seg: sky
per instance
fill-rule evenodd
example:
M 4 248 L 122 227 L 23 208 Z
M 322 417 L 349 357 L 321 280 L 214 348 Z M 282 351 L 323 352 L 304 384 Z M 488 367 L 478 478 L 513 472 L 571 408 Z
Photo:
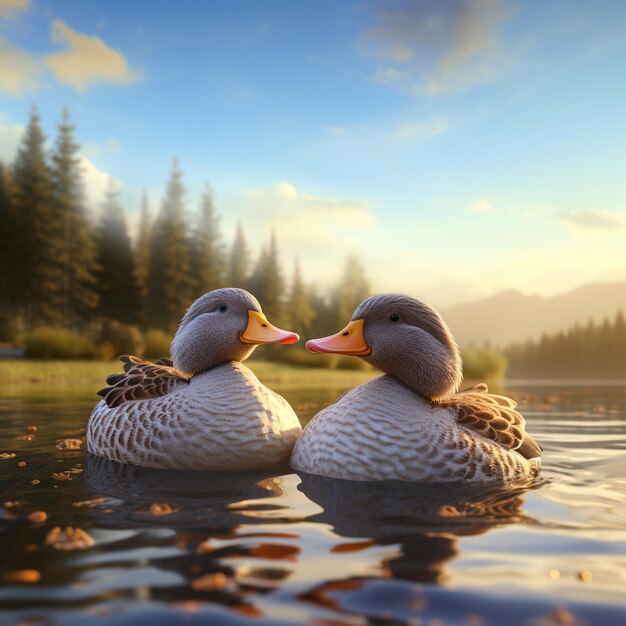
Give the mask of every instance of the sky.
M 37 106 L 50 143 L 65 107 L 77 128 L 90 207 L 96 212 L 109 177 L 117 182 L 131 226 L 136 222 L 142 191 L 147 190 L 153 212 L 157 210 L 175 156 L 185 176 L 190 220 L 206 183 L 212 187 L 227 244 L 241 220 L 255 255 L 275 229 L 284 267 L 291 268 L 298 255 L 305 277 L 325 289 L 338 280 L 346 254 L 359 255 L 375 292 L 402 291 L 444 307 L 511 289 L 550 297 L 589 282 L 626 280 L 626 3 L 619 0 L 449 0 L 310 2 L 274 1 L 124 1 L 0 0 L 0 160 L 11 162 L 33 104 Z

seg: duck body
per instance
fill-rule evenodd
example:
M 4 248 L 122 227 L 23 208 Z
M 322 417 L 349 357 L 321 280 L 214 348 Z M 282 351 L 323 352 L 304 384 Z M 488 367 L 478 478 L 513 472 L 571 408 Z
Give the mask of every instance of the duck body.
M 228 362 L 192 377 L 187 385 L 180 385 L 169 394 L 150 399 L 129 401 L 111 409 L 103 399 L 95 408 L 88 423 L 87 438 L 89 452 L 120 462 L 147 467 L 207 470 L 259 469 L 288 462 L 291 450 L 301 431 L 299 420 L 287 401 L 263 385 L 246 365 L 236 362 Z
M 525 430 L 525 422 L 514 401 L 503 396 L 490 394 L 484 383 L 459 393 L 462 376 L 462 361 L 456 342 L 441 316 L 427 304 L 403 294 L 383 294 L 367 299 L 357 307 L 349 324 L 335 335 L 307 341 L 307 348 L 312 351 L 357 356 L 382 371 L 383 375 L 348 392 L 315 416 L 305 428 L 292 453 L 291 464 L 295 469 L 318 475 L 355 480 L 462 481 L 522 481 L 534 478 L 539 472 L 542 449 Z
M 537 459 L 530 462 L 517 452 L 506 450 L 496 443 L 476 435 L 459 424 L 453 409 L 432 403 L 405 385 L 393 376 L 385 374 L 347 392 L 339 400 L 316 415 L 309 423 L 294 448 L 291 459 L 291 466 L 299 471 L 347 480 L 389 480 L 453 482 L 472 480 L 513 482 L 533 479 L 539 472 L 540 465 Z
M 257 300 L 247 290 L 224 288 L 209 292 L 195 301 L 184 315 L 171 346 L 172 360 L 162 359 L 154 363 L 131 356 L 121 356 L 125 372 L 107 377 L 108 386 L 97 393 L 103 397 L 93 410 L 87 426 L 87 445 L 89 452 L 119 462 L 148 467 L 202 470 L 228 470 L 259 469 L 286 463 L 294 443 L 301 432 L 299 420 L 287 401 L 266 387 L 242 363 L 259 344 L 293 343 L 299 339 L 297 334 L 274 327 L 265 317 Z

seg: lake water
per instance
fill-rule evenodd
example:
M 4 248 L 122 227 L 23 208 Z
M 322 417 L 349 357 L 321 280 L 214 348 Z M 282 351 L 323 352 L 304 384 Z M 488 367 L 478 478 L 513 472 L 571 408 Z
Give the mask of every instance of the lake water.
M 626 384 L 538 384 L 520 382 L 505 389 L 518 400 L 529 430 L 545 448 L 543 483 L 528 491 L 501 491 L 474 486 L 351 483 L 296 474 L 286 468 L 263 472 L 222 474 L 147 470 L 119 465 L 87 456 L 83 450 L 59 449 L 56 445 L 65 438 L 80 438 L 95 399 L 92 391 L 66 389 L 53 391 L 40 386 L 8 388 L 0 392 L 0 452 L 16 453 L 14 458 L 0 460 L 0 539 L 3 575 L 0 590 L 0 623 L 30 626 L 49 624 L 137 624 L 376 625 L 547 626 L 561 624 L 604 626 L 626 624 Z M 279 389 L 306 420 L 343 390 Z M 79 527 L 92 539 L 79 548 L 48 533 L 55 527 Z M 20 582 L 18 570 L 37 570 L 40 582 Z M 38 510 L 48 514 L 42 523 L 28 517 Z

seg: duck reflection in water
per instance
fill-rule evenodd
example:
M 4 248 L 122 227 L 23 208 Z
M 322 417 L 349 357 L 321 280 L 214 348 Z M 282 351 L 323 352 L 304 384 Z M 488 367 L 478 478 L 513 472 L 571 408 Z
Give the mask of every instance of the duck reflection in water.
M 414 583 L 444 584 L 448 581 L 447 566 L 459 553 L 460 537 L 483 533 L 502 525 L 531 521 L 522 510 L 524 492 L 532 486 L 513 490 L 477 484 L 421 484 L 398 481 L 357 482 L 292 472 L 286 467 L 271 471 L 211 472 L 175 472 L 130 466 L 91 456 L 87 459 L 85 481 L 99 503 L 89 511 L 99 528 L 134 529 L 138 531 L 128 548 L 150 548 L 152 567 L 178 574 L 186 583 L 147 591 L 159 599 L 196 610 L 216 603 L 238 614 L 263 616 L 275 590 L 283 602 L 286 596 L 309 607 L 306 611 L 352 615 L 354 607 L 375 593 L 389 594 L 389 585 L 394 578 L 397 593 L 416 593 Z M 418 597 L 411 597 L 411 615 L 418 615 Z M 159 554 L 165 546 L 167 555 Z
M 537 485 L 529 485 L 515 489 L 466 483 L 426 484 L 398 481 L 366 482 L 344 480 L 299 473 L 302 480 L 299 489 L 310 499 L 323 508 L 323 512 L 312 517 L 308 521 L 329 524 L 339 536 L 362 540 L 343 543 L 331 549 L 334 554 L 365 552 L 379 546 L 393 546 L 398 553 L 380 562 L 380 571 L 376 577 L 359 577 L 331 578 L 299 595 L 301 600 L 344 613 L 351 613 L 349 606 L 360 603 L 356 595 L 371 593 L 371 587 L 380 577 L 418 583 L 441 584 L 448 582 L 447 564 L 459 555 L 459 539 L 464 536 L 481 534 L 504 524 L 528 523 L 532 520 L 522 511 L 524 493 Z M 331 564 L 327 571 L 334 571 Z
M 271 511 L 276 515 L 280 515 L 281 505 L 272 503 L 263 504 L 264 499 L 282 497 L 285 493 L 280 475 L 292 472 L 288 468 L 279 466 L 268 470 L 246 470 L 222 472 L 195 471 L 179 470 L 175 472 L 168 470 L 127 465 L 89 454 L 86 463 L 85 483 L 99 498 L 104 496 L 110 506 L 96 509 L 103 516 L 98 521 L 109 527 L 126 528 L 145 525 L 167 515 L 167 526 L 179 529 L 203 530 L 208 527 L 228 529 L 243 523 L 250 524 L 263 523 L 262 514 L 254 515 L 254 511 Z M 158 510 L 159 504 L 168 505 Z
M 127 549 L 149 548 L 152 553 L 151 565 L 162 571 L 174 572 L 185 579 L 187 584 L 143 590 L 143 596 L 169 602 L 185 611 L 197 612 L 217 603 L 244 617 L 259 617 L 264 612 L 252 602 L 256 591 L 265 593 L 289 576 L 300 551 L 297 534 L 273 532 L 271 526 L 284 520 L 284 513 L 288 508 L 286 502 L 279 504 L 277 500 L 287 500 L 289 478 L 280 473 L 290 473 L 289 468 L 224 472 L 172 471 L 126 465 L 88 454 L 85 470 L 85 483 L 92 492 L 92 499 L 87 501 L 88 511 L 98 527 L 119 530 L 133 529 L 139 531 Z M 300 499 L 306 499 L 296 491 L 297 476 L 291 474 L 293 490 Z M 168 551 L 167 557 L 161 558 L 160 551 L 164 546 Z M 172 546 L 178 550 L 174 556 L 171 552 Z M 118 545 L 114 549 L 123 550 L 124 546 Z

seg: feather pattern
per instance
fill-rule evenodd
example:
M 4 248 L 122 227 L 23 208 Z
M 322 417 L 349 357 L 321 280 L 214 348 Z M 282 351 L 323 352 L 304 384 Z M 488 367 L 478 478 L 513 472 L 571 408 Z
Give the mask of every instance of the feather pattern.
M 302 430 L 298 418 L 286 400 L 266 387 L 242 363 L 260 343 L 292 342 L 299 338 L 296 334 L 273 327 L 263 315 L 258 301 L 247 291 L 235 288 L 223 288 L 208 292 L 194 302 L 182 319 L 170 348 L 172 359 L 160 359 L 153 363 L 133 356 L 122 356 L 124 372 L 109 376 L 106 380 L 108 386 L 98 392 L 102 399 L 92 411 L 87 427 L 87 447 L 90 453 L 119 462 L 148 467 L 206 470 L 258 469 L 285 463 L 296 440 Z
M 266 467 L 288 462 L 290 452 L 301 431 L 299 420 L 286 400 L 263 385 L 249 369 L 239 362 L 230 362 L 193 376 L 189 381 L 180 381 L 165 394 L 144 399 L 122 402 L 111 408 L 102 400 L 95 408 L 88 423 L 87 442 L 89 452 L 116 461 L 146 467 L 210 470 L 250 469 Z
M 489 394 L 486 384 L 480 384 L 443 401 L 436 402 L 434 406 L 452 410 L 456 418 L 458 424 L 498 444 L 507 450 L 516 450 L 528 459 L 540 456 L 543 449 L 525 432 L 525 421 L 521 414 L 515 410 L 517 404 L 509 398 L 500 395 Z
M 351 480 L 390 480 L 453 482 L 468 480 L 514 482 L 534 479 L 540 471 L 539 459 L 529 460 L 459 423 L 456 405 L 447 406 L 427 400 L 390 375 L 383 375 L 349 391 L 336 402 L 318 413 L 308 424 L 294 448 L 291 459 L 292 468 L 309 473 Z M 463 393 L 470 399 L 482 393 L 482 389 Z
M 525 431 L 525 422 L 512 399 L 490 393 L 483 383 L 458 393 L 462 376 L 462 363 L 458 347 L 446 323 L 436 310 L 425 303 L 403 294 L 381 294 L 367 299 L 356 308 L 350 325 L 335 335 L 309 341 L 312 351 L 356 354 L 386 374 L 344 394 L 335 403 L 319 412 L 307 425 L 292 452 L 291 465 L 300 471 L 329 477 L 355 480 L 464 481 L 468 480 L 514 482 L 534 479 L 540 473 L 542 448 Z
M 154 363 L 129 355 L 122 355 L 119 360 L 124 363 L 124 373 L 107 376 L 106 381 L 109 386 L 97 392 L 110 408 L 119 406 L 126 402 L 147 399 L 162 396 L 181 386 L 189 384 L 189 377 L 182 374 L 172 367 L 172 362 L 168 359 L 159 359 Z

